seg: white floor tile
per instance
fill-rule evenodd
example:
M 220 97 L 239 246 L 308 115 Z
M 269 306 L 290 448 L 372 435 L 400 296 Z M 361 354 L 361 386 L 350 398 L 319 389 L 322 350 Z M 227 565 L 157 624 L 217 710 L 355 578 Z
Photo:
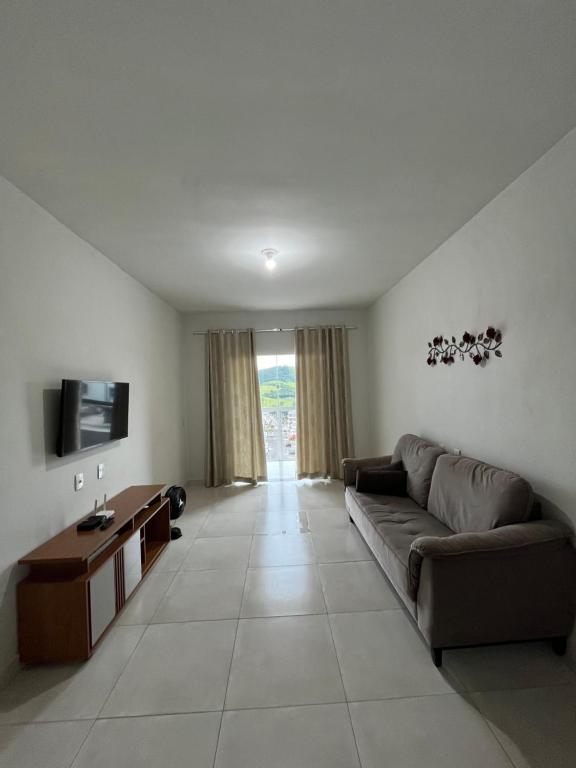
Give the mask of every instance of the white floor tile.
M 289 493 L 270 493 L 263 498 L 261 507 L 261 511 L 269 513 L 277 513 L 301 510 L 302 506 L 296 493 Z
M 257 513 L 253 530 L 254 534 L 263 535 L 293 533 L 308 533 L 308 524 L 305 512 L 299 510 L 275 512 L 271 511 L 261 511 Z
M 264 498 L 263 493 L 253 488 L 249 488 L 238 492 L 232 492 L 222 497 L 213 507 L 213 512 L 219 514 L 226 513 L 230 514 L 249 513 L 254 513 L 260 509 Z
M 318 532 L 329 531 L 335 529 L 352 529 L 352 523 L 350 522 L 349 515 L 346 509 L 342 507 L 337 508 L 321 509 L 312 508 L 306 511 L 309 527 L 312 532 Z
M 385 612 L 330 614 L 330 620 L 346 692 L 349 700 L 365 700 L 415 696 L 453 692 L 454 688 L 440 671 L 433 666 L 429 653 L 402 611 L 390 610 Z
M 344 694 L 327 618 L 323 616 L 296 616 L 290 617 L 240 620 L 227 694 L 226 709 L 280 706 L 344 701 Z
M 157 573 L 164 572 L 175 572 L 179 570 L 193 543 L 194 539 L 184 537 L 170 542 L 165 550 L 154 565 L 153 572 Z
M 207 570 L 205 571 L 182 571 L 176 575 L 170 587 L 162 599 L 154 616 L 153 623 L 157 623 L 239 618 L 246 570 Z
M 355 529 L 353 530 L 334 530 L 329 532 L 317 533 L 311 534 L 317 558 L 317 562 L 322 563 L 338 562 L 361 561 L 365 561 L 373 559 L 369 549 Z
M 365 561 L 360 562 L 326 563 L 318 566 L 327 606 L 329 612 L 379 611 L 399 608 L 399 603 L 392 589 L 387 582 L 376 563 Z
M 95 718 L 105 701 L 142 636 L 145 628 L 141 626 L 113 627 L 90 660 L 83 663 L 67 665 L 46 665 L 30 667 L 19 673 L 7 688 L 0 692 L 0 723 L 20 723 L 24 722 L 86 719 Z
M 467 691 L 477 691 L 539 687 L 563 684 L 576 684 L 576 677 L 562 658 L 556 655 L 547 643 L 525 643 L 444 651 L 443 666 L 458 678 Z
M 287 566 L 283 567 L 248 569 L 241 614 L 242 618 L 325 613 L 326 609 L 319 577 L 315 566 Z
M 279 534 L 281 535 L 254 536 L 249 564 L 251 568 L 255 568 L 275 566 L 298 565 L 311 564 L 315 562 L 315 555 L 310 534 Z
M 379 768 L 386 766 L 397 768 L 414 768 L 419 765 L 433 768 L 510 768 L 510 764 L 504 752 L 482 717 L 473 706 L 457 695 L 443 695 L 350 704 L 350 711 L 363 768 Z
M 198 534 L 208 516 L 210 507 L 208 509 L 197 512 L 195 511 L 186 512 L 172 523 L 180 529 L 184 538 L 189 539 L 195 538 Z
M 97 721 L 74 763 L 72 768 L 181 768 L 186 765 L 192 768 L 212 768 L 215 754 L 221 717 L 220 713 L 200 713 L 147 717 L 122 718 Z
M 231 537 L 197 538 L 192 545 L 183 564 L 183 570 L 209 570 L 222 569 L 241 570 L 247 568 L 252 538 L 251 536 L 233 536 Z
M 576 763 L 576 685 L 507 691 L 498 691 L 472 694 L 472 699 L 477 705 L 517 768 L 573 768 Z
M 163 624 L 149 626 L 138 647 L 117 683 L 101 713 L 101 717 L 106 717 L 218 710 L 223 707 L 230 661 L 236 629 L 236 621 L 205 621 L 203 622 Z
M 298 500 L 301 508 L 306 509 L 331 508 L 339 507 L 344 508 L 345 504 L 344 497 L 344 486 L 340 483 L 331 483 L 321 484 L 310 485 L 298 485 L 296 491 Z
M 353 735 L 347 710 L 344 704 L 224 712 L 215 768 L 358 768 L 359 764 Z
M 253 531 L 256 515 L 256 510 L 239 510 L 235 511 L 213 511 L 207 517 L 198 534 L 199 538 L 210 537 L 223 537 L 230 536 L 251 535 Z
M 175 572 L 156 572 L 152 570 L 146 577 L 130 598 L 117 620 L 117 625 L 136 625 L 149 624 L 162 598 L 175 577 Z
M 92 724 L 91 720 L 72 722 L 49 723 L 22 725 L 0 726 L 0 767 L 5 768 L 68 768 L 86 737 Z

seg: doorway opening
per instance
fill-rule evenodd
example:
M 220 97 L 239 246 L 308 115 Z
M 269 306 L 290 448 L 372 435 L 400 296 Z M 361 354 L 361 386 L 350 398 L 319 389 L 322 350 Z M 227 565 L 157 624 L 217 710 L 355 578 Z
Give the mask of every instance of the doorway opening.
M 257 360 L 268 478 L 270 480 L 296 479 L 296 455 L 297 445 L 296 422 L 296 391 L 295 354 L 277 354 L 275 355 L 259 355 Z

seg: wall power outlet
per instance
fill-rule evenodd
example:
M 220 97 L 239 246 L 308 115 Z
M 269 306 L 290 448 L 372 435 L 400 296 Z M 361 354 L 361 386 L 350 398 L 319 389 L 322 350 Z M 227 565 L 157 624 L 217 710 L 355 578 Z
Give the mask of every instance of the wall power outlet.
M 74 487 L 75 491 L 78 491 L 83 488 L 84 484 L 84 474 L 82 473 L 77 473 L 74 477 Z
M 104 475 L 104 464 L 100 462 L 97 466 L 97 479 L 102 479 Z

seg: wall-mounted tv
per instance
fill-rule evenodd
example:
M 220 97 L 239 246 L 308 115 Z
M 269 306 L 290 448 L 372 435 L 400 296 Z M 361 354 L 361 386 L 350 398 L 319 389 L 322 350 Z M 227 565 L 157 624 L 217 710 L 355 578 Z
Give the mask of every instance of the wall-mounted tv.
M 111 441 L 127 437 L 128 427 L 129 383 L 64 379 L 62 383 L 59 434 L 57 449 L 58 457 L 100 446 Z

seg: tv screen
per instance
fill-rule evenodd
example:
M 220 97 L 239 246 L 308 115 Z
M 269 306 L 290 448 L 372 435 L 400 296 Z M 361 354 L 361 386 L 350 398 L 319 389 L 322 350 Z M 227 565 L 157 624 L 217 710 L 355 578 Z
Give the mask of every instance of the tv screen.
M 60 421 L 60 430 L 57 451 L 59 456 L 90 449 L 128 436 L 128 418 L 129 384 L 120 382 L 75 380 L 64 379 L 62 383 Z

